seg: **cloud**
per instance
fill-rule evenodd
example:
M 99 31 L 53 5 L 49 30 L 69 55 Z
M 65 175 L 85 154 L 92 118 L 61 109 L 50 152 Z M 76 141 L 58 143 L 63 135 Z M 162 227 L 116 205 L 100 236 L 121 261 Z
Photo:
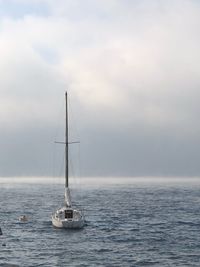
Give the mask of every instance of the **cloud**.
M 18 7 L 26 5 L 26 9 L 14 16 L 8 6 L 5 15 L 1 14 L 0 29 L 0 100 L 0 119 L 1 131 L 6 129 L 7 135 L 29 133 L 34 148 L 39 134 L 30 129 L 38 124 L 44 140 L 45 134 L 49 136 L 56 124 L 58 109 L 66 87 L 69 91 L 71 102 L 84 140 L 85 166 L 84 173 L 107 175 L 117 174 L 124 175 L 181 174 L 187 173 L 188 166 L 188 174 L 200 174 L 196 161 L 191 162 L 198 154 L 198 137 L 200 130 L 198 122 L 199 106 L 199 78 L 200 60 L 199 45 L 200 7 L 197 1 L 137 1 L 50 1 L 32 1 L 12 0 Z M 5 146 L 1 157 L 12 152 L 13 158 L 17 157 L 15 149 L 7 150 Z M 33 7 L 36 3 L 46 11 L 37 13 Z M 18 169 L 14 165 L 12 173 Z M 35 173 L 40 174 L 40 166 Z M 44 157 L 50 152 L 49 147 Z M 183 158 L 183 153 L 189 155 Z M 3 173 L 8 172 L 8 167 Z M 0 137 L 6 138 L 5 134 Z

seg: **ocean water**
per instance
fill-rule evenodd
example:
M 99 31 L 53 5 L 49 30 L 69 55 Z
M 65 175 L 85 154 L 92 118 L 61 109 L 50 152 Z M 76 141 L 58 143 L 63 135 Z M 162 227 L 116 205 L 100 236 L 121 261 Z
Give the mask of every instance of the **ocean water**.
M 87 222 L 85 227 L 80 230 L 59 230 L 52 227 L 51 222 L 51 213 L 60 206 L 63 198 L 63 185 L 11 184 L 0 184 L 0 224 L 3 234 L 0 238 L 0 266 L 62 266 L 124 266 L 182 266 L 200 266 L 200 186 L 162 185 L 123 185 L 103 187 L 93 187 L 86 189 L 72 191 L 72 197 L 75 202 L 80 202 L 83 207 Z M 23 214 L 27 215 L 30 220 L 26 223 L 18 222 L 18 217 Z

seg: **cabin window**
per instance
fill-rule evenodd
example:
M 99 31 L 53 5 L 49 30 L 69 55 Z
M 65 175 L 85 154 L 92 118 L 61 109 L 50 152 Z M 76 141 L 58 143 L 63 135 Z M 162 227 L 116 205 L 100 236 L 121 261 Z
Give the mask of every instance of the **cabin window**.
M 73 210 L 65 210 L 65 218 L 68 219 L 72 219 L 73 217 Z

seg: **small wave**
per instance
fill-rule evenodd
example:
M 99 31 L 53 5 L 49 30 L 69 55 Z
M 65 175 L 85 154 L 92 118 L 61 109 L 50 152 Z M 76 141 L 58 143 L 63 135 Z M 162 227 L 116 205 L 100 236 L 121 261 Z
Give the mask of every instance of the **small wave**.
M 0 267 L 19 267 L 21 266 L 13 263 L 2 263 L 1 265 L 0 263 Z
M 104 253 L 112 251 L 111 249 L 101 248 L 99 249 L 98 249 L 93 250 L 97 253 Z
M 151 266 L 161 263 L 159 261 L 145 260 L 140 260 L 136 262 L 136 265 L 139 266 Z
M 177 221 L 178 224 L 181 225 L 195 226 L 200 226 L 200 222 L 196 222 L 186 221 Z

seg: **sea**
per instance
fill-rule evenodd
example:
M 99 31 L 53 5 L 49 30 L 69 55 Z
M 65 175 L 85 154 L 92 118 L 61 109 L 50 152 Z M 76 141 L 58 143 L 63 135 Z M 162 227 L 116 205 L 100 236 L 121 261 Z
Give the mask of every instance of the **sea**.
M 9 267 L 61 266 L 59 267 L 70 266 L 84 267 L 93 266 L 139 266 L 155 266 L 159 267 L 180 266 L 189 266 L 193 267 L 200 266 L 200 184 L 164 183 L 126 183 L 85 186 L 81 188 L 73 188 L 71 193 L 73 202 L 84 210 L 86 221 L 85 228 L 78 230 L 55 229 L 51 222 L 51 215 L 63 202 L 64 189 L 62 184 L 12 183 L 0 183 L 0 225 L 3 235 L 0 236 L 0 266 Z M 28 220 L 25 224 L 17 219 L 22 215 L 26 215 Z

